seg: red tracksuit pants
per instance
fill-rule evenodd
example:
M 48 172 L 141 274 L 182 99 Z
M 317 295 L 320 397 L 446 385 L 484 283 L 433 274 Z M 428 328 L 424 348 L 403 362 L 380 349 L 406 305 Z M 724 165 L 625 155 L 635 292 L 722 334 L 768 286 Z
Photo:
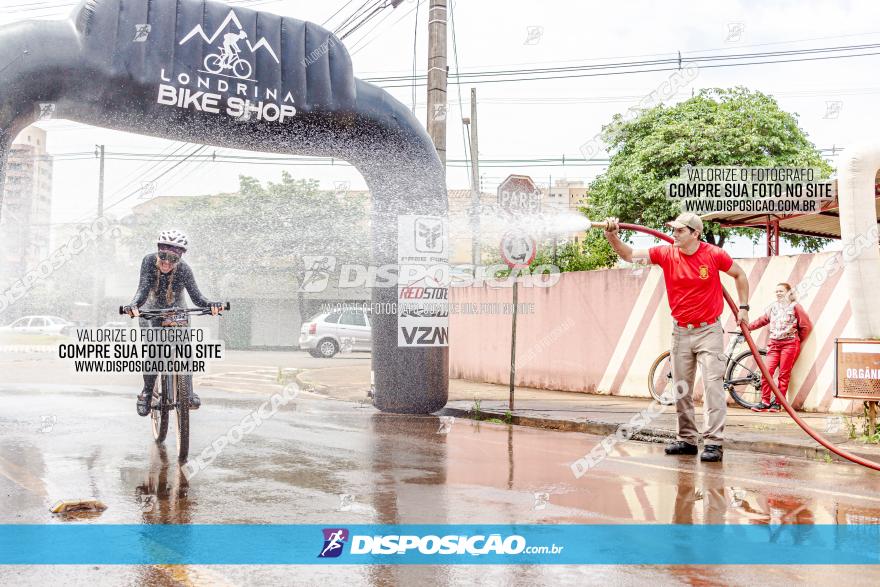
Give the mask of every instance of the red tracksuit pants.
M 790 380 L 791 372 L 800 350 L 800 340 L 796 337 L 780 340 L 770 339 L 767 354 L 765 358 L 766 365 L 772 377 L 779 368 L 777 386 L 784 396 L 787 392 Z M 762 402 L 769 404 L 773 396 L 768 380 L 762 379 Z

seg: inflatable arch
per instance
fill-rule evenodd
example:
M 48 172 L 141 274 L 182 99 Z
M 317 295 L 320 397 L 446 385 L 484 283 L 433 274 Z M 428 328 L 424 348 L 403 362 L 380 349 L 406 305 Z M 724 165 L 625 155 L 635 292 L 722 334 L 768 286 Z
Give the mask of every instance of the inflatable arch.
M 880 143 L 856 144 L 844 150 L 838 161 L 838 194 L 841 236 L 843 247 L 844 276 L 849 290 L 857 336 L 861 338 L 880 338 L 880 305 L 876 294 L 880 289 L 880 248 L 878 244 L 878 217 L 875 187 L 877 174 L 880 167 Z
M 372 255 L 375 264 L 398 263 L 398 216 L 447 217 L 445 171 L 427 134 L 407 108 L 381 89 L 353 77 L 350 56 L 337 37 L 315 24 L 211 1 L 195 0 L 83 0 L 67 20 L 19 22 L 0 28 L 0 183 L 3 177 L 8 149 L 15 135 L 49 108 L 56 118 L 145 135 L 238 149 L 333 157 L 349 161 L 360 171 L 372 193 Z M 398 346 L 398 316 L 376 313 L 372 332 L 375 403 L 383 412 L 430 413 L 444 407 L 448 396 L 448 346 Z M 397 303 L 398 292 L 395 286 L 373 289 L 373 303 Z M 445 343 L 446 327 L 441 336 L 424 344 Z

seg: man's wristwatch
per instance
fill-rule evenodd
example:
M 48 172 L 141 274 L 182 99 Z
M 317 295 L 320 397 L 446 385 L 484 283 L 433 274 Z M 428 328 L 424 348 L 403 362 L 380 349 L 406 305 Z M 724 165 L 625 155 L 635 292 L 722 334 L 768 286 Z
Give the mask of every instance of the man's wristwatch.
M 750 306 L 748 305 L 741 305 L 740 304 L 739 309 L 743 309 L 747 311 L 750 310 Z

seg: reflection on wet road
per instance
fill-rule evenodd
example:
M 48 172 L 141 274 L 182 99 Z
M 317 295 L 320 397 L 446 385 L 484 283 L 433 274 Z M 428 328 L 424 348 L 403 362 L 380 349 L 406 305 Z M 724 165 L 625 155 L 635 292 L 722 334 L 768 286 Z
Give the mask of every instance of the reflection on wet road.
M 662 446 L 630 442 L 578 480 L 568 465 L 591 450 L 600 437 L 455 419 L 450 426 L 438 418 L 379 414 L 370 406 L 316 398 L 304 393 L 247 435 L 229 435 L 229 431 L 269 396 L 257 389 L 249 395 L 208 388 L 203 394 L 203 408 L 194 414 L 191 454 L 197 456 L 220 436 L 239 437 L 188 482 L 175 461 L 172 434 L 167 450 L 152 443 L 148 420 L 136 417 L 131 391 L 114 388 L 43 385 L 0 389 L 0 523 L 223 523 L 307 524 L 606 523 L 749 524 L 880 523 L 880 482 L 875 474 L 856 466 L 729 452 L 723 464 L 702 465 L 692 457 L 670 458 L 662 454 Z M 431 584 L 456 584 L 478 579 L 486 584 L 573 584 L 662 582 L 676 584 L 740 584 L 830 580 L 836 571 L 823 567 L 435 567 L 199 567 L 147 566 L 143 567 L 0 567 L 0 583 L 44 584 L 52 580 L 96 584 L 344 584 L 393 585 L 427 581 Z M 100 516 L 53 518 L 48 509 L 58 499 L 97 498 L 109 507 Z M 853 584 L 876 583 L 877 573 L 862 568 Z

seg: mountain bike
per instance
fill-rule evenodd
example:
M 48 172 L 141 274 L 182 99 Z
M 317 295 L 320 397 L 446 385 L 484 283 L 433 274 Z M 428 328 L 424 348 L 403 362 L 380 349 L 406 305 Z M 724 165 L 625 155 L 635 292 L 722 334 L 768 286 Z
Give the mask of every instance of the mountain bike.
M 189 415 L 190 409 L 190 396 L 192 389 L 192 373 L 163 371 L 156 379 L 150 402 L 151 425 L 154 439 L 159 445 L 165 441 L 169 423 L 169 414 L 173 409 L 176 414 L 176 423 L 178 458 L 179 462 L 185 462 L 188 456 L 190 433 Z M 211 315 L 211 308 L 184 308 L 173 307 L 162 309 L 147 309 L 139 311 L 139 317 L 149 320 L 162 319 L 161 328 L 189 328 L 189 316 Z M 174 344 L 170 347 L 174 350 L 169 361 L 174 361 L 178 356 L 178 346 Z M 127 315 L 126 307 L 120 306 L 119 313 Z M 230 303 L 226 302 L 220 309 L 230 310 Z
M 205 57 L 203 65 L 209 73 L 219 74 L 226 70 L 231 70 L 234 76 L 241 79 L 249 79 L 252 72 L 252 67 L 249 62 L 241 58 L 236 54 L 221 49 L 220 54 L 210 54 Z
M 728 334 L 733 334 L 724 354 L 726 362 L 723 386 L 735 402 L 744 408 L 749 409 L 761 403 L 761 373 L 750 350 L 745 350 L 734 357 L 733 355 L 738 345 L 744 341 L 744 337 L 741 331 L 729 331 Z M 674 403 L 670 351 L 664 351 L 653 363 L 649 371 L 649 390 L 652 397 L 663 405 L 670 405 Z M 760 349 L 759 352 L 763 358 L 767 353 L 766 349 Z

